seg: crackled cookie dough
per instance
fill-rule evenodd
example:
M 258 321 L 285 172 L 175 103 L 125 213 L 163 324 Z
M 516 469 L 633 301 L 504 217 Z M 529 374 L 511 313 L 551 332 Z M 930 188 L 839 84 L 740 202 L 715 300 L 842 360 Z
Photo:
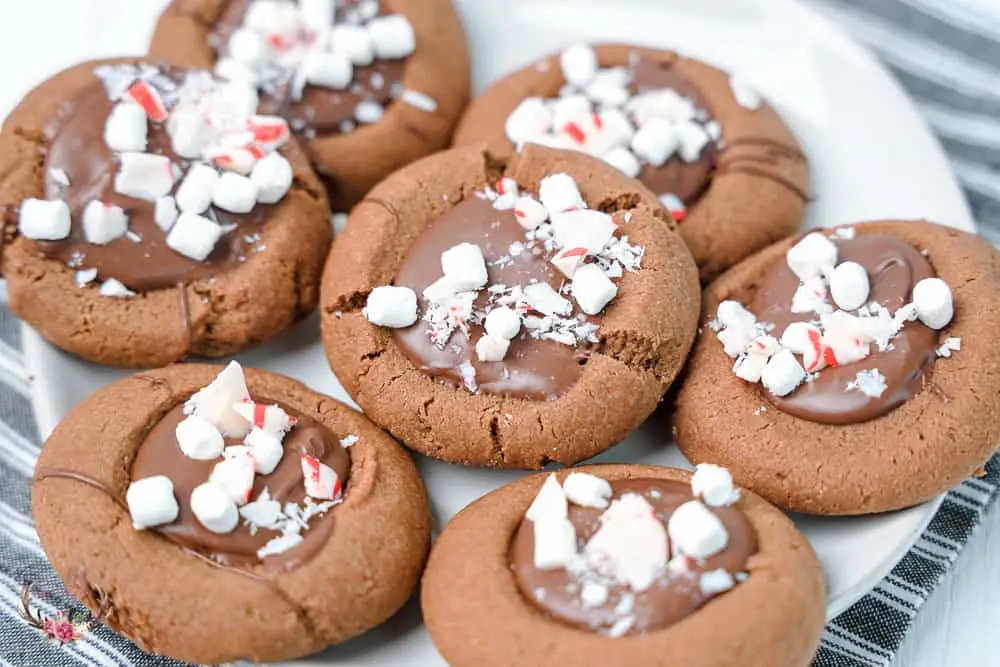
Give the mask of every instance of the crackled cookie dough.
M 780 243 L 739 264 L 708 288 L 705 298 L 706 327 L 689 362 L 688 375 L 678 397 L 675 429 L 679 445 L 691 461 L 717 461 L 730 467 L 738 481 L 777 505 L 796 511 L 826 514 L 854 514 L 886 511 L 914 505 L 941 493 L 977 470 L 994 451 L 1000 431 L 1000 356 L 989 335 L 1000 321 L 1000 255 L 977 236 L 922 222 L 883 221 L 847 226 Z
M 331 368 L 369 417 L 413 449 L 441 459 L 477 465 L 535 468 L 553 461 L 569 464 L 592 456 L 616 443 L 651 413 L 681 367 L 694 334 L 699 289 L 695 266 L 681 239 L 662 223 L 666 213 L 642 185 L 587 155 L 532 146 L 516 156 L 497 160 L 476 147 L 459 148 L 424 160 L 388 178 L 358 206 L 328 260 L 323 283 L 323 338 Z
M 811 548 L 786 517 L 755 495 L 735 489 L 730 474 L 718 465 L 699 465 L 694 474 L 670 468 L 635 465 L 582 466 L 558 473 L 532 476 L 499 489 L 470 505 L 448 524 L 435 545 L 423 578 L 421 598 L 425 622 L 437 648 L 452 666 L 502 667 L 528 663 L 542 667 L 561 665 L 658 664 L 665 660 L 691 666 L 805 667 L 811 659 L 824 624 L 825 604 L 822 574 Z
M 583 152 L 600 158 L 627 175 L 640 179 L 672 214 L 669 223 L 689 245 L 705 283 L 745 257 L 794 232 L 801 223 L 810 192 L 806 160 L 795 139 L 776 112 L 745 81 L 675 53 L 627 45 L 574 45 L 499 80 L 473 101 L 456 130 L 454 146 L 485 141 L 496 155 L 508 155 L 530 143 Z
M 191 355 L 222 356 L 276 337 L 316 306 L 319 274 L 332 236 L 324 191 L 282 118 L 258 114 L 256 94 L 222 83 L 207 72 L 182 70 L 131 60 L 86 62 L 56 75 L 32 91 L 11 114 L 0 135 L 0 203 L 4 228 L 3 268 L 12 309 L 55 345 L 94 362 L 131 367 L 163 365 Z
M 345 212 L 385 176 L 416 159 L 446 147 L 469 95 L 469 59 L 463 30 L 450 0 L 174 0 L 159 18 L 149 55 L 190 67 L 213 69 L 219 76 L 258 88 L 265 111 L 286 117 L 304 144 L 328 190 L 333 210 Z
M 282 376 L 242 369 L 235 361 L 226 367 L 183 365 L 133 376 L 99 390 L 70 413 L 47 441 L 37 467 L 32 490 L 33 514 L 45 552 L 70 591 L 93 608 L 103 599 L 111 605 L 107 623 L 149 651 L 192 662 L 214 664 L 242 659 L 258 662 L 292 659 L 345 640 L 385 621 L 410 597 L 420 574 L 429 544 L 430 518 L 423 486 L 411 461 L 394 442 L 361 415 Z

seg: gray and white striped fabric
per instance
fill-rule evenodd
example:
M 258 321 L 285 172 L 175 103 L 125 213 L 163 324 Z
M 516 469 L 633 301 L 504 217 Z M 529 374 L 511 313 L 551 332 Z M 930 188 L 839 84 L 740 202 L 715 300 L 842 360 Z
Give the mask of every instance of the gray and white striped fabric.
M 855 38 L 869 45 L 905 86 L 946 149 L 963 184 L 983 235 L 1000 244 L 1000 0 L 807 0 L 845 27 Z M 29 513 L 29 480 L 39 449 L 39 434 L 28 396 L 29 380 L 24 366 L 19 323 L 6 309 L 0 308 L 0 665 L 63 667 L 82 665 L 112 665 L 144 667 L 177 665 L 174 661 L 145 654 L 128 641 L 101 626 L 79 643 L 58 648 L 17 617 L 22 585 L 33 581 L 43 595 L 37 602 L 46 614 L 82 608 L 67 593 L 44 559 Z M 880 585 L 828 625 L 813 667 L 872 667 L 889 665 L 923 602 L 947 573 L 1000 491 L 1000 459 L 998 455 L 987 465 L 984 477 L 968 481 L 949 493 L 925 533 Z

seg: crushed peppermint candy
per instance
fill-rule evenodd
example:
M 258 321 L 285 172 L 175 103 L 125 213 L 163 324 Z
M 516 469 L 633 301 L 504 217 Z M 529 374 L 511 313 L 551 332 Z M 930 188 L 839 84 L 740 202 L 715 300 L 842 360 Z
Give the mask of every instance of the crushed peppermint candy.
M 936 351 L 936 355 L 941 358 L 950 358 L 953 352 L 961 350 L 961 338 L 957 337 L 947 337 L 942 344 Z
M 879 398 L 887 390 L 886 377 L 877 369 L 866 369 L 858 372 L 855 379 L 847 384 L 846 391 L 856 390 L 872 398 Z

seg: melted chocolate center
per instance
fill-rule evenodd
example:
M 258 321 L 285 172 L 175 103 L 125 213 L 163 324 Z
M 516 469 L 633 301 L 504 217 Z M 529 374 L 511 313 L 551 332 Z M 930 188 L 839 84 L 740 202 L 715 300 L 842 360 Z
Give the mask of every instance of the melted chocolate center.
M 821 370 L 815 378 L 784 397 L 768 396 L 778 409 L 803 419 L 828 424 L 857 423 L 886 414 L 922 389 L 923 370 L 935 357 L 937 333 L 918 321 L 906 323 L 898 335 L 891 340 L 891 349 L 880 351 L 873 343 L 871 356 L 861 361 Z M 867 271 L 871 287 L 868 302 L 878 302 L 892 313 L 910 301 L 913 286 L 922 279 L 935 276 L 927 259 L 907 243 L 893 237 L 872 235 L 848 239 L 831 239 L 837 244 L 840 262 L 851 261 L 861 264 Z M 816 313 L 791 313 L 792 297 L 800 283 L 785 261 L 781 261 L 767 275 L 757 291 L 752 308 L 760 321 L 774 324 L 773 336 L 779 338 L 791 322 L 818 320 Z M 847 390 L 848 383 L 855 381 L 858 371 L 877 369 L 885 378 L 887 389 L 880 397 L 871 397 L 858 390 Z
M 537 400 L 547 400 L 563 394 L 576 382 L 588 357 L 587 349 L 568 346 L 554 341 L 531 338 L 524 327 L 512 342 L 504 360 L 497 362 L 480 362 L 475 352 L 475 343 L 483 333 L 482 325 L 472 324 L 468 335 L 456 330 L 442 350 L 429 340 L 426 322 L 419 320 L 412 327 L 392 330 L 396 342 L 413 364 L 425 372 L 458 386 L 462 385 L 461 365 L 469 361 L 476 370 L 476 381 L 480 391 Z M 471 197 L 452 208 L 423 232 L 409 249 L 397 273 L 395 284 L 412 288 L 418 295 L 442 275 L 441 253 L 462 241 L 478 245 L 482 250 L 488 269 L 488 285 L 525 286 L 534 281 L 547 283 L 558 291 L 565 279 L 548 261 L 549 254 L 536 255 L 528 250 L 515 257 L 509 256 L 511 243 L 525 243 L 525 233 L 511 210 L 497 211 L 489 201 Z M 488 303 L 488 290 L 482 289 L 474 307 L 481 310 Z M 501 257 L 509 257 L 511 261 L 496 263 Z M 580 312 L 574 307 L 573 317 Z
M 522 594 L 546 615 L 572 626 L 590 630 L 608 630 L 623 616 L 619 608 L 625 597 L 634 599 L 627 614 L 635 616 L 635 622 L 627 634 L 641 634 L 670 626 L 694 612 L 711 598 L 700 590 L 700 574 L 722 568 L 733 574 L 746 571 L 747 559 L 757 551 L 757 540 L 752 525 L 741 511 L 733 507 L 711 508 L 728 530 L 728 545 L 724 550 L 701 563 L 694 563 L 690 573 L 664 572 L 646 591 L 636 592 L 625 586 L 611 586 L 606 601 L 599 606 L 585 607 L 580 595 L 581 584 L 565 569 L 541 570 L 534 567 L 534 523 L 524 519 L 513 539 L 510 554 L 511 568 Z M 693 498 L 689 484 L 668 480 L 637 479 L 611 482 L 614 500 L 629 492 L 639 494 L 652 506 L 658 519 L 666 526 L 672 513 L 681 505 Z M 576 529 L 578 551 L 582 549 L 600 527 L 600 518 L 604 510 L 582 507 L 570 504 L 568 517 Z
M 137 451 L 131 470 L 131 480 L 137 480 L 156 475 L 165 475 L 171 479 L 180 510 L 177 521 L 151 529 L 181 546 L 204 555 L 225 566 L 239 568 L 252 568 L 261 564 L 272 570 L 289 570 L 309 561 L 326 543 L 333 528 L 333 510 L 309 520 L 309 528 L 302 533 L 303 541 L 286 552 L 258 560 L 256 552 L 271 539 L 281 534 L 275 530 L 259 529 L 254 535 L 242 519 L 234 531 L 227 534 L 217 534 L 205 529 L 190 509 L 190 496 L 193 489 L 208 480 L 214 466 L 220 459 L 202 461 L 189 458 L 182 453 L 175 437 L 176 426 L 185 417 L 181 403 L 167 413 L 151 430 Z M 300 458 L 302 454 L 308 453 L 333 468 L 341 480 L 346 481 L 350 470 L 349 454 L 326 428 L 309 418 L 302 416 L 286 406 L 282 406 L 289 414 L 298 418 L 298 423 L 283 439 L 285 453 L 277 468 L 269 475 L 256 475 L 251 500 L 256 500 L 265 487 L 273 498 L 283 504 L 289 502 L 303 504 L 305 493 Z M 227 439 L 226 445 L 242 444 L 241 440 Z
M 355 120 L 354 110 L 361 101 L 371 100 L 384 107 L 389 105 L 399 93 L 406 61 L 405 59 L 375 60 L 370 66 L 355 66 L 353 83 L 345 90 L 336 90 L 310 85 L 306 86 L 300 101 L 291 100 L 289 83 L 261 91 L 261 113 L 286 117 L 294 131 L 321 134 L 331 134 L 353 130 Z M 250 0 L 231 0 L 216 26 L 214 37 L 219 45 L 217 53 L 220 58 L 228 55 L 229 36 L 242 25 Z M 336 3 L 335 23 L 341 22 L 347 12 L 352 11 L 358 0 L 347 0 Z M 378 15 L 390 14 L 382 7 Z
M 259 204 L 248 214 L 237 215 L 211 207 L 203 215 L 223 225 L 236 224 L 239 228 L 223 236 L 207 260 L 199 263 L 180 254 L 166 246 L 166 234 L 154 223 L 154 203 L 125 196 L 114 192 L 114 181 L 121 165 L 104 141 L 105 123 L 114 105 L 101 81 L 95 76 L 93 83 L 83 88 L 63 106 L 58 117 L 46 128 L 47 153 L 44 166 L 46 175 L 52 169 L 64 170 L 69 179 L 70 186 L 61 186 L 50 178 L 46 178 L 45 199 L 65 199 L 71 211 L 72 227 L 66 240 L 35 243 L 43 255 L 63 262 L 72 267 L 97 269 L 99 281 L 114 277 L 132 290 L 142 292 L 166 288 L 216 275 L 245 260 L 247 254 L 253 250 L 255 234 L 262 229 L 273 207 Z M 104 245 L 92 244 L 86 241 L 82 224 L 83 210 L 93 199 L 121 207 L 129 217 L 129 230 L 142 238 L 136 242 L 125 236 Z M 170 138 L 163 123 L 148 122 L 148 152 L 165 155 L 185 171 L 190 163 L 173 153 Z M 175 71 L 166 73 L 177 82 L 183 75 Z M 181 177 L 175 184 L 175 191 L 182 181 Z

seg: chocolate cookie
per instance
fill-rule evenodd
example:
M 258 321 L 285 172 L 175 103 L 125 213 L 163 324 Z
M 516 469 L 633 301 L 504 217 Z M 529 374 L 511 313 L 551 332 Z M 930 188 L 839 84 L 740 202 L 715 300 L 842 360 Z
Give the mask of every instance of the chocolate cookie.
M 702 466 L 695 475 L 675 469 L 640 465 L 584 466 L 552 475 L 535 475 L 498 489 L 467 507 L 448 524 L 436 542 L 423 577 L 421 599 L 425 622 L 435 645 L 450 665 L 488 667 L 527 664 L 540 666 L 681 664 L 694 666 L 803 667 L 810 662 L 823 629 L 825 613 L 823 576 L 809 544 L 784 515 L 752 493 L 734 493 L 729 474 L 715 466 Z
M 3 269 L 13 310 L 53 344 L 94 362 L 130 367 L 164 365 L 191 355 L 224 356 L 278 336 L 316 305 L 320 270 L 331 240 L 328 208 L 322 186 L 281 118 L 256 116 L 256 101 L 213 79 L 209 73 L 158 67 L 131 59 L 87 62 L 56 75 L 32 91 L 9 116 L 0 135 L 0 201 L 4 227 Z
M 221 366 L 183 365 L 131 376 L 94 393 L 65 418 L 47 441 L 37 466 L 32 492 L 33 514 L 45 552 L 70 591 L 95 610 L 102 600 L 111 605 L 107 623 L 149 651 L 192 662 L 214 664 L 244 659 L 260 663 L 294 658 L 350 638 L 386 620 L 409 598 L 419 578 L 429 543 L 430 518 L 424 489 L 412 462 L 395 443 L 360 414 L 285 377 L 251 370 L 245 374 L 234 363 L 213 382 Z
M 152 40 L 150 55 L 189 67 L 213 69 L 222 77 L 251 82 L 261 90 L 263 110 L 285 116 L 303 142 L 327 189 L 334 211 L 347 211 L 384 177 L 418 158 L 445 148 L 469 97 L 470 79 L 468 52 L 463 29 L 450 0 L 350 0 L 343 2 L 277 3 L 265 0 L 173 0 L 160 18 Z
M 736 262 L 795 231 L 801 223 L 809 193 L 808 166 L 796 140 L 777 113 L 744 82 L 696 60 L 684 58 L 675 53 L 625 45 L 582 46 L 578 44 L 500 79 L 472 102 L 455 132 L 454 145 L 486 141 L 491 152 L 504 157 L 529 142 L 590 153 L 646 184 L 671 212 L 674 226 L 691 249 L 705 283 Z
M 977 470 L 995 450 L 1000 433 L 1000 357 L 990 333 L 1000 324 L 1000 256 L 987 242 L 974 235 L 924 222 L 880 221 L 781 242 L 742 262 L 709 286 L 704 296 L 705 329 L 693 351 L 677 402 L 675 432 L 680 447 L 692 462 L 713 461 L 728 466 L 739 483 L 785 509 L 816 514 L 860 514 L 888 511 L 917 504 L 940 494 Z
M 333 371 L 370 418 L 415 450 L 437 458 L 474 465 L 535 468 L 554 460 L 567 465 L 595 455 L 621 439 L 651 413 L 682 365 L 695 330 L 698 284 L 695 266 L 681 239 L 664 224 L 666 213 L 640 183 L 586 155 L 533 146 L 514 156 L 496 159 L 478 147 L 456 149 L 423 160 L 385 180 L 354 210 L 328 261 L 324 277 L 322 326 L 324 346 Z

